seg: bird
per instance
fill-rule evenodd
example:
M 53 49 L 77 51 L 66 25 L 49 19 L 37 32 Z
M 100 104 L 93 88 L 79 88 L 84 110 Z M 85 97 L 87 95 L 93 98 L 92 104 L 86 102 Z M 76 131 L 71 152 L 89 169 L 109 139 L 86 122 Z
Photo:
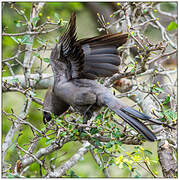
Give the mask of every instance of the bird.
M 140 120 L 152 121 L 150 116 L 144 114 L 123 103 L 123 102 L 113 95 L 110 89 L 109 89 L 95 80 L 99 77 L 109 77 L 118 72 L 118 68 L 120 64 L 117 48 L 126 43 L 128 39 L 128 33 L 107 34 L 94 37 L 77 40 L 76 25 L 76 14 L 72 13 L 71 17 L 64 33 L 60 38 L 58 42 L 52 50 L 50 57 L 50 63 L 52 68 L 54 79 L 53 87 L 49 88 L 44 98 L 43 111 L 43 120 L 45 124 L 52 119 L 51 114 L 59 116 L 69 109 L 71 105 L 75 111 L 80 112 L 84 118 L 84 123 L 88 123 L 86 121 L 92 117 L 93 112 L 100 109 L 101 107 L 106 106 L 143 136 L 147 141 L 156 141 L 156 135 Z

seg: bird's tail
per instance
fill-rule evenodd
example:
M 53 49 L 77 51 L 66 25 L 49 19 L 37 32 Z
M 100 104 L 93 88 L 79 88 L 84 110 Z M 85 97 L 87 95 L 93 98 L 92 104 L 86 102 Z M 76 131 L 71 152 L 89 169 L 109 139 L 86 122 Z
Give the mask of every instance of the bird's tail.
M 155 141 L 156 139 L 156 137 L 152 131 L 148 128 L 141 122 L 140 123 L 139 119 L 144 120 L 149 120 L 149 122 L 151 118 L 148 116 L 130 107 L 126 107 L 121 101 L 110 93 L 104 92 L 106 93 L 101 93 L 104 94 L 100 96 L 101 99 L 103 104 L 107 105 L 109 109 L 110 109 L 113 111 L 120 117 L 137 131 L 145 137 L 145 139 L 149 140 L 150 141 Z

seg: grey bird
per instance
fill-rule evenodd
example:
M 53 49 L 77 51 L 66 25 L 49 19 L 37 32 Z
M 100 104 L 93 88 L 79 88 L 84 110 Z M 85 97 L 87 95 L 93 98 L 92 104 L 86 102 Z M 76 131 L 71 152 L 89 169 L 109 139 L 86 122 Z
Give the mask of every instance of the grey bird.
M 54 84 L 52 88 L 47 91 L 44 101 L 43 110 L 43 117 L 44 123 L 51 120 L 51 113 L 58 116 L 63 113 L 71 106 L 77 111 L 81 113 L 86 117 L 84 123 L 91 117 L 93 112 L 99 109 L 103 106 L 106 106 L 120 117 L 148 140 L 152 141 L 156 140 L 156 137 L 152 131 L 143 124 L 140 120 L 146 120 L 151 121 L 151 117 L 148 116 L 126 105 L 113 95 L 109 89 L 96 81 L 96 78 L 101 77 L 109 77 L 118 71 L 118 67 L 120 63 L 117 51 L 118 47 L 123 45 L 127 41 L 128 37 L 127 33 L 122 34 L 118 33 L 114 34 L 109 34 L 85 39 L 77 40 L 76 29 L 76 16 L 74 12 L 71 17 L 65 33 L 59 38 L 59 41 L 51 53 L 50 62 L 54 76 Z

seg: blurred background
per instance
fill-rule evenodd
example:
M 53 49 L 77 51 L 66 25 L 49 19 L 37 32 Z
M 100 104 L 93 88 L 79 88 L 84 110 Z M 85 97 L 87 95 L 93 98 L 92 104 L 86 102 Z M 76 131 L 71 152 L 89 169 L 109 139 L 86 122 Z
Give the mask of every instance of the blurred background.
M 73 11 L 75 11 L 77 15 L 77 30 L 78 38 L 92 37 L 100 34 L 104 34 L 106 32 L 99 32 L 100 25 L 97 21 L 97 13 L 103 14 L 107 22 L 111 23 L 115 21 L 115 17 L 109 17 L 118 8 L 116 2 L 110 3 L 105 3 L 101 2 L 97 3 L 87 2 L 47 2 L 39 15 L 41 20 L 37 23 L 42 23 L 48 19 L 53 22 L 57 15 L 65 21 L 68 21 Z M 6 29 L 6 33 L 16 33 L 25 31 L 22 21 L 22 17 L 17 15 L 17 13 L 11 8 L 9 3 L 2 3 L 2 28 Z M 87 153 L 79 163 L 75 165 L 72 169 L 79 177 L 103 177 L 102 169 L 98 167 L 98 166 L 89 153 Z M 25 96 L 20 93 L 12 92 L 2 93 L 2 109 L 10 113 L 12 108 L 16 114 L 19 114 L 23 106 Z M 70 142 L 57 152 L 52 153 L 48 157 L 49 159 L 56 155 L 58 158 L 56 163 L 61 164 L 75 153 L 81 145 L 79 142 Z M 2 39 L 2 59 L 8 58 L 16 54 L 17 48 L 17 44 L 13 41 L 11 37 L 3 36 Z M 33 101 L 28 118 L 28 121 L 41 130 L 44 126 L 42 119 L 42 113 L 37 109 L 42 107 Z M 18 157 L 15 144 L 13 144 L 8 152 L 5 160 L 14 167 Z M 110 167 L 110 173 L 112 177 L 130 177 L 130 173 L 127 168 L 120 169 L 116 167 Z M 149 37 L 154 43 L 161 39 L 160 31 L 152 27 L 151 26 L 145 30 L 145 35 Z M 23 134 L 19 139 L 19 145 L 23 145 L 31 140 L 32 132 L 28 126 L 23 126 Z M 54 47 L 57 37 L 63 32 L 64 28 L 61 29 L 43 36 L 47 39 L 50 47 Z M 16 2 L 15 5 L 18 9 L 23 9 L 28 18 L 33 4 L 29 2 Z M 164 2 L 160 5 L 165 12 L 176 13 L 177 9 L 177 3 L 170 3 Z M 2 142 L 9 129 L 12 124 L 4 115 L 2 118 Z M 143 145 L 153 152 L 152 157 L 153 160 L 158 160 L 157 153 L 157 148 L 155 143 L 149 143 L 147 142 Z M 32 177 L 30 172 L 36 173 L 36 177 L 40 177 L 38 171 L 39 165 L 35 163 L 32 164 L 27 172 L 27 177 Z M 170 68 L 177 67 L 176 60 L 175 58 L 171 58 L 165 65 Z M 36 90 L 36 96 L 43 100 L 46 90 Z M 16 74 L 23 74 L 22 68 L 18 65 L 14 65 L 13 69 Z M 162 175 L 159 163 L 153 165 L 152 169 L 158 172 L 159 177 Z M 31 73 L 35 73 L 40 63 L 37 58 L 34 64 Z M 166 26 L 170 23 L 170 19 L 159 17 L 163 25 Z M 4 67 L 2 73 L 3 77 L 11 75 L 7 67 Z M 42 138 L 37 148 L 48 146 Z M 139 170 L 143 177 L 148 177 L 148 173 L 139 167 Z M 47 49 L 43 55 L 43 57 L 50 58 L 50 50 Z M 122 146 L 126 151 L 130 151 L 135 147 L 124 145 Z M 50 66 L 44 73 L 51 73 L 51 69 Z M 39 43 L 35 40 L 34 48 L 38 47 Z M 23 53 L 19 60 L 23 63 Z M 124 153 L 122 149 L 120 153 Z M 45 63 L 44 67 L 48 65 Z M 116 30 L 110 30 L 114 32 Z M 125 102 L 131 104 L 131 102 Z

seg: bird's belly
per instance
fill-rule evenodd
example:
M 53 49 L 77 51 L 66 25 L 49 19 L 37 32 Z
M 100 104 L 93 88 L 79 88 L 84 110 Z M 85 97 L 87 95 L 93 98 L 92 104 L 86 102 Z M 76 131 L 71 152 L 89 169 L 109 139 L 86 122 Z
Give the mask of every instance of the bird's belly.
M 57 84 L 55 88 L 54 89 L 55 94 L 59 97 L 65 102 L 73 106 L 83 106 L 93 104 L 97 103 L 96 102 L 96 94 L 92 93 L 92 92 L 89 87 L 79 87 L 75 85 L 71 82 L 67 82 L 60 85 Z

